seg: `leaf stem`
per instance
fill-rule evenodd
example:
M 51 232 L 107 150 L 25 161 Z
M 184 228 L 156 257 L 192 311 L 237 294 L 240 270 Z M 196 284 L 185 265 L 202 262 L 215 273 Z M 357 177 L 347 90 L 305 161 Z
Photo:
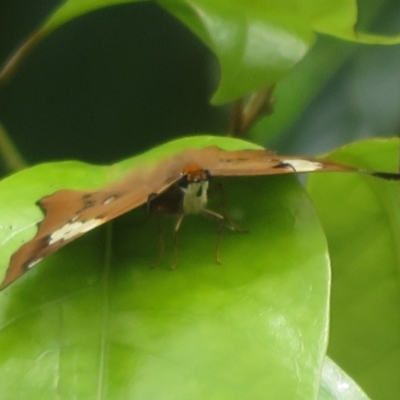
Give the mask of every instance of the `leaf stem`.
M 16 147 L 11 140 L 2 124 L 0 124 L 0 155 L 7 169 L 13 172 L 21 170 L 26 168 L 27 164 L 20 153 L 18 151 Z
M 237 137 L 245 137 L 252 126 L 262 117 L 272 114 L 274 109 L 274 100 L 272 96 L 276 85 L 272 85 L 252 93 L 250 97 L 246 101 L 242 98 L 235 101 L 232 106 L 231 125 L 230 136 Z

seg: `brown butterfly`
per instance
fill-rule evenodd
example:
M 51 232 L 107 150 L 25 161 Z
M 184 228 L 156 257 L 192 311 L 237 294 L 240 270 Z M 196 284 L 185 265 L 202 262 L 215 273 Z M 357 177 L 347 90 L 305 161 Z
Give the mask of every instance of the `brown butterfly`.
M 287 156 L 279 156 L 265 150 L 247 150 L 231 151 L 223 150 L 216 146 L 210 146 L 199 149 L 187 149 L 161 162 L 151 169 L 139 169 L 127 175 L 124 179 L 94 191 L 60 190 L 39 200 L 36 204 L 43 210 L 44 218 L 38 225 L 38 230 L 35 236 L 24 244 L 11 256 L 10 263 L 0 289 L 4 288 L 20 277 L 44 258 L 78 237 L 100 225 L 146 203 L 152 211 L 178 215 L 177 230 L 185 214 L 195 213 L 206 213 L 220 219 L 226 218 L 207 208 L 207 194 L 210 176 L 252 176 L 325 171 L 358 172 L 386 179 L 400 180 L 400 174 L 362 170 L 322 159 Z

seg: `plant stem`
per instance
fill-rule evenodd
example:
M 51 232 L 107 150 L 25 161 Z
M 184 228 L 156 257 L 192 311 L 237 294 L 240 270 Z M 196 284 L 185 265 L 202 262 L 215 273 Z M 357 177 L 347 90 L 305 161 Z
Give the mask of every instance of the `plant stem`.
M 3 160 L 5 166 L 9 170 L 14 172 L 25 168 L 28 165 L 18 151 L 16 147 L 12 142 L 7 133 L 4 127 L 0 123 L 0 156 Z

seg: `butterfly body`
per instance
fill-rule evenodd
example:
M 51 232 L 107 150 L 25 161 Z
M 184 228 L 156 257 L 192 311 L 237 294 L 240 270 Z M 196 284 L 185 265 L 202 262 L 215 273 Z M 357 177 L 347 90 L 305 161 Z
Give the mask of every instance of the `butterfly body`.
M 204 210 L 207 204 L 208 198 L 208 193 L 210 174 L 207 170 L 202 169 L 197 165 L 191 165 L 184 168 L 182 172 L 182 176 L 177 183 L 183 192 L 183 212 L 186 214 L 196 214 Z

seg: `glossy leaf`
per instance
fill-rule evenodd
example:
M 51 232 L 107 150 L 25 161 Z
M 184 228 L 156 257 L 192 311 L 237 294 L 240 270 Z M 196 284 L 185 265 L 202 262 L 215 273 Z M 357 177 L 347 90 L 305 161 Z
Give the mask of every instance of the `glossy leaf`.
M 366 395 L 348 375 L 342 370 L 330 359 L 326 356 L 322 370 L 320 389 L 318 395 L 318 400 L 366 400 L 370 399 Z
M 327 337 L 329 278 L 327 251 L 324 237 L 313 209 L 301 187 L 293 177 L 230 178 L 222 181 L 229 214 L 238 224 L 249 229 L 249 233 L 224 232 L 220 252 L 222 265 L 217 265 L 214 259 L 217 226 L 214 221 L 199 217 L 186 217 L 179 233 L 179 266 L 171 272 L 172 239 L 170 234 L 174 219 L 163 220 L 166 252 L 157 268 L 150 268 L 159 254 L 159 236 L 154 220 L 139 209 L 107 226 L 89 233 L 48 258 L 0 294 L 0 370 L 6 399 L 29 397 L 71 399 L 103 398 L 158 399 L 230 399 L 299 398 L 310 399 L 316 396 Z M 213 142 L 224 148 L 236 149 L 254 146 L 238 140 L 204 137 L 176 141 L 157 148 L 146 155 L 133 158 L 111 167 L 100 167 L 79 163 L 53 163 L 28 169 L 0 183 L 0 190 L 7 189 L 8 199 L 0 208 L 1 219 L 13 214 L 18 221 L 8 232 L 2 230 L 2 250 L 8 252 L 17 245 L 10 236 L 22 237 L 20 230 L 30 226 L 32 231 L 41 213 L 31 203 L 46 192 L 63 187 L 94 188 L 119 177 L 131 169 L 153 164 L 185 147 L 204 146 Z M 216 195 L 211 200 L 211 208 L 219 210 L 221 199 Z M 57 186 L 49 186 L 56 176 Z
M 308 184 L 308 190 L 315 204 L 327 235 L 332 262 L 333 275 L 332 292 L 332 310 L 329 355 L 349 373 L 373 399 L 397 400 L 400 389 L 398 377 L 400 373 L 400 319 L 399 302 L 400 288 L 399 277 L 400 209 L 399 205 L 400 189 L 399 184 L 348 175 L 331 174 L 329 181 L 317 176 L 310 176 Z M 368 168 L 383 168 L 389 170 L 399 170 L 399 139 L 375 140 L 353 144 L 331 154 L 333 160 Z
M 219 88 L 212 99 L 216 103 L 225 102 L 247 94 L 276 82 L 304 56 L 314 41 L 313 34 L 307 21 L 282 8 L 276 6 L 277 2 L 255 2 L 251 3 L 244 1 L 232 2 L 228 0 L 223 0 L 218 2 L 206 1 L 183 2 L 166 0 L 160 3 L 195 32 L 217 56 L 221 67 L 221 80 Z
M 366 43 L 392 44 L 400 42 L 400 36 L 386 37 L 357 33 L 353 32 L 357 14 L 356 0 L 343 0 L 333 3 L 322 0 L 295 0 L 252 2 L 241 0 L 233 2 L 229 0 L 193 0 L 189 1 L 173 0 L 160 0 L 157 2 L 188 26 L 214 53 L 219 61 L 221 69 L 221 80 L 219 88 L 213 98 L 214 103 L 227 102 L 274 83 L 281 79 L 292 67 L 304 57 L 314 41 L 314 33 L 322 33 L 357 42 Z M 74 18 L 98 8 L 135 1 L 119 0 L 86 1 L 68 0 L 63 3 L 48 19 L 38 31 L 32 35 L 10 60 L 0 75 L 5 80 L 19 61 L 45 36 L 58 27 Z

